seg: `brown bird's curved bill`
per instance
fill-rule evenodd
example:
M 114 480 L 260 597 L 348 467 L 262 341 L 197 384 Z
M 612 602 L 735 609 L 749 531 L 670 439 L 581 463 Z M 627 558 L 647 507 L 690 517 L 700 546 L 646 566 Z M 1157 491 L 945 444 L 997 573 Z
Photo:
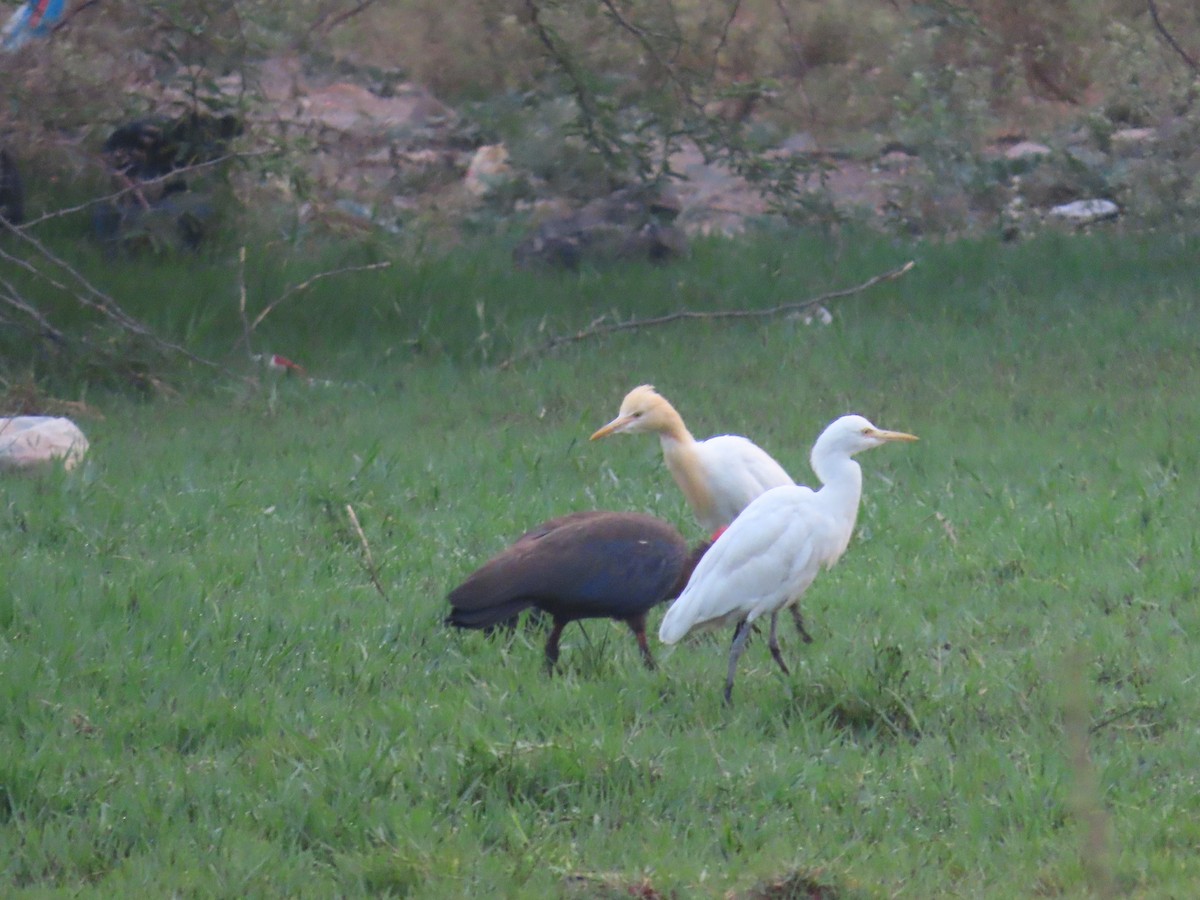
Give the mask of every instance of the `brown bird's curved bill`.
M 920 440 L 917 436 L 908 433 L 879 429 L 875 429 L 871 432 L 871 436 L 879 440 L 888 441 L 912 442 Z
M 595 440 L 604 437 L 617 431 L 632 422 L 634 418 L 633 416 L 618 416 L 618 417 L 602 427 L 592 434 L 589 440 Z

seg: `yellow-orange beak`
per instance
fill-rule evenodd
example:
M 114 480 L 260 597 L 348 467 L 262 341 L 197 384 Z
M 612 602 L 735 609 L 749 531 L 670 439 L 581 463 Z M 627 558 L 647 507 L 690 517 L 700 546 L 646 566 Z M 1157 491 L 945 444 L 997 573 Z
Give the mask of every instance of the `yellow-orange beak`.
M 908 433 L 878 429 L 874 429 L 871 436 L 879 440 L 893 442 L 914 442 L 920 439 L 916 436 Z
M 609 435 L 618 431 L 632 422 L 635 418 L 629 414 L 624 416 L 619 416 L 596 431 L 591 436 L 589 440 L 595 440 Z

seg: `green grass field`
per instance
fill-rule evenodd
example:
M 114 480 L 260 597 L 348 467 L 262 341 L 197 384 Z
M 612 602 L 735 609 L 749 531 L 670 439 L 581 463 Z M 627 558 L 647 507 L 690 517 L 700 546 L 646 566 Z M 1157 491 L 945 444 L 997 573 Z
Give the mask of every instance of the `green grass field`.
M 679 268 L 562 276 L 510 272 L 501 251 L 456 254 L 322 283 L 266 319 L 256 342 L 301 361 L 331 385 L 179 374 L 180 397 L 149 400 L 94 390 L 84 396 L 105 418 L 82 421 L 93 450 L 76 472 L 4 478 L 0 516 L 0 878 L 5 896 L 828 897 L 1195 896 L 1200 890 L 1200 616 L 1196 572 L 1200 405 L 1200 244 L 1164 238 L 1044 238 L 1034 243 L 895 246 L 870 238 L 835 251 L 814 239 L 703 246 Z M 698 435 L 746 433 L 809 484 L 808 447 L 827 421 L 852 410 L 923 440 L 864 454 L 865 494 L 856 536 L 839 566 L 819 578 L 802 604 L 815 644 L 780 629 L 793 677 L 783 677 L 757 638 L 743 656 L 732 710 L 721 704 L 728 634 L 687 641 L 646 672 L 625 627 L 599 619 L 567 628 L 558 676 L 545 677 L 538 631 L 497 639 L 444 629 L 445 591 L 526 528 L 552 515 L 593 508 L 653 511 L 700 537 L 650 438 L 587 442 L 633 384 L 656 383 Z M 105 285 L 133 311 L 213 355 L 239 333 L 229 267 L 201 262 L 188 274 L 146 263 L 107 273 Z M 789 320 L 680 324 L 581 344 L 503 372 L 484 364 L 602 314 L 772 306 L 854 283 L 912 257 L 918 267 L 901 280 L 835 303 L 830 327 Z M 259 309 L 292 278 L 251 253 L 250 304 Z M 360 518 L 386 598 L 373 586 L 347 505 Z

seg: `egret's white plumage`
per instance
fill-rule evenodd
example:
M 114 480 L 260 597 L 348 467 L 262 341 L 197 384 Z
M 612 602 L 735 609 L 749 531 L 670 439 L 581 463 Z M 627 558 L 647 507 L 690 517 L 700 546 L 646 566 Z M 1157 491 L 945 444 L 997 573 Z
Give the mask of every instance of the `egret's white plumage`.
M 691 631 L 738 623 L 730 653 L 725 695 L 730 702 L 735 669 L 752 623 L 766 614 L 771 619 L 768 647 L 785 674 L 788 670 L 778 649 L 775 620 L 780 609 L 793 606 L 813 581 L 821 567 L 831 567 L 846 550 L 852 534 L 861 497 L 862 473 L 852 455 L 890 441 L 914 441 L 913 435 L 879 429 L 859 415 L 842 416 L 825 429 L 812 448 L 811 464 L 823 486 L 817 492 L 803 486 L 786 485 L 767 491 L 747 506 L 702 558 L 684 591 L 666 613 L 660 628 L 659 639 L 668 644 L 676 643 Z
M 756 498 L 769 489 L 794 483 L 792 478 L 771 456 L 745 437 L 734 435 L 720 435 L 701 441 L 696 441 L 673 406 L 648 384 L 632 389 L 623 400 L 618 416 L 591 435 L 592 441 L 613 434 L 655 433 L 659 435 L 665 462 L 702 527 L 713 533 L 728 525 Z

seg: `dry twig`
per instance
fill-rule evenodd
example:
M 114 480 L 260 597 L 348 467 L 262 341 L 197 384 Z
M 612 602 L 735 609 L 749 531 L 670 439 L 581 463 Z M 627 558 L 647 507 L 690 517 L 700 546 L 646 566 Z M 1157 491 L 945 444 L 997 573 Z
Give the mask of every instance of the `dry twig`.
M 1193 58 L 1188 53 L 1176 40 L 1165 26 L 1160 17 L 1156 0 L 1147 0 L 1147 6 L 1155 28 L 1166 42 L 1181 58 L 1194 73 L 1200 74 L 1200 64 Z
M 556 336 L 537 346 L 510 357 L 497 367 L 502 370 L 507 369 L 528 358 L 548 352 L 559 347 L 619 332 L 649 328 L 687 320 L 713 320 L 759 318 L 804 311 L 820 306 L 829 301 L 859 294 L 883 282 L 898 279 L 916 266 L 912 260 L 899 267 L 871 278 L 859 285 L 826 293 L 805 301 L 783 304 L 764 309 L 714 310 L 707 311 L 685 310 L 657 317 L 605 323 L 603 317 L 593 321 L 585 328 L 572 334 Z
M 364 558 L 363 563 L 372 583 L 384 601 L 390 604 L 390 600 L 380 581 L 367 539 L 351 504 L 347 504 L 346 509 L 350 520 L 361 542 Z
M 0 293 L 0 302 L 17 310 L 35 322 L 37 326 L 37 332 L 40 336 L 48 338 L 58 345 L 64 346 L 68 343 L 64 334 L 52 325 L 49 321 L 33 304 L 22 298 L 12 283 L 4 279 L 0 279 L 0 285 L 3 289 Z
M 239 310 L 243 324 L 243 335 L 234 346 L 235 351 L 239 345 L 245 344 L 246 350 L 250 351 L 250 339 L 252 334 L 265 318 L 287 299 L 307 289 L 317 282 L 326 278 L 347 273 L 385 269 L 391 266 L 390 260 L 357 266 L 350 266 L 319 273 L 298 284 L 291 286 L 274 300 L 269 303 L 250 322 L 246 316 L 246 295 L 244 275 L 245 247 L 240 250 L 239 289 Z
M 213 369 L 224 370 L 223 366 L 195 354 L 178 344 L 160 337 L 147 326 L 123 310 L 112 297 L 96 287 L 82 274 L 31 234 L 26 227 L 15 228 L 0 218 L 0 225 L 34 250 L 40 258 L 67 275 L 77 287 L 72 287 L 29 262 L 0 249 L 0 259 L 14 263 L 57 289 L 72 295 L 80 305 L 100 314 L 128 333 L 144 339 L 161 350 L 180 355 L 194 362 Z
M 245 277 L 246 248 L 243 244 L 239 249 L 238 283 L 239 291 L 239 314 L 243 328 L 242 340 L 249 353 L 251 329 L 246 313 L 246 305 L 247 295 Z
M 309 39 L 316 34 L 327 35 L 343 23 L 365 11 L 374 4 L 376 0 L 360 0 L 350 8 L 336 12 L 332 10 L 327 10 L 320 13 L 309 27 L 305 33 L 305 40 Z
M 268 155 L 273 151 L 251 151 L 225 155 L 214 159 L 177 168 L 163 175 L 133 182 L 104 196 L 96 197 L 78 205 L 56 209 L 24 222 L 18 230 L 27 231 L 44 222 L 85 211 L 97 205 L 113 202 L 126 195 L 173 180 L 179 177 L 217 166 L 230 161 Z
M 56 34 L 60 31 L 67 28 L 76 16 L 92 6 L 100 4 L 101 0 L 85 0 L 72 8 L 69 8 L 64 16 L 52 27 L 52 32 Z
M 66 274 L 76 284 L 74 288 L 29 260 L 18 257 L 0 247 L 0 260 L 11 263 L 60 291 L 72 295 L 79 304 L 103 315 L 123 330 L 148 341 L 160 350 L 179 355 L 210 368 L 226 371 L 221 365 L 192 353 L 180 345 L 162 338 L 141 322 L 124 311 L 113 298 L 97 288 L 63 259 L 55 254 L 42 242 L 33 236 L 32 231 L 36 226 L 50 220 L 81 212 L 97 205 L 116 201 L 125 195 L 196 171 L 220 165 L 233 159 L 262 155 L 256 152 L 232 154 L 179 168 L 156 178 L 144 180 L 76 206 L 57 209 L 25 222 L 19 227 L 0 219 L 0 231 L 7 231 L 34 250 L 37 257 Z M 6 293 L 0 296 L 0 302 L 16 309 L 36 322 L 44 336 L 62 345 L 67 343 L 64 333 L 52 326 L 48 319 L 31 303 L 23 299 L 11 285 L 5 282 Z

